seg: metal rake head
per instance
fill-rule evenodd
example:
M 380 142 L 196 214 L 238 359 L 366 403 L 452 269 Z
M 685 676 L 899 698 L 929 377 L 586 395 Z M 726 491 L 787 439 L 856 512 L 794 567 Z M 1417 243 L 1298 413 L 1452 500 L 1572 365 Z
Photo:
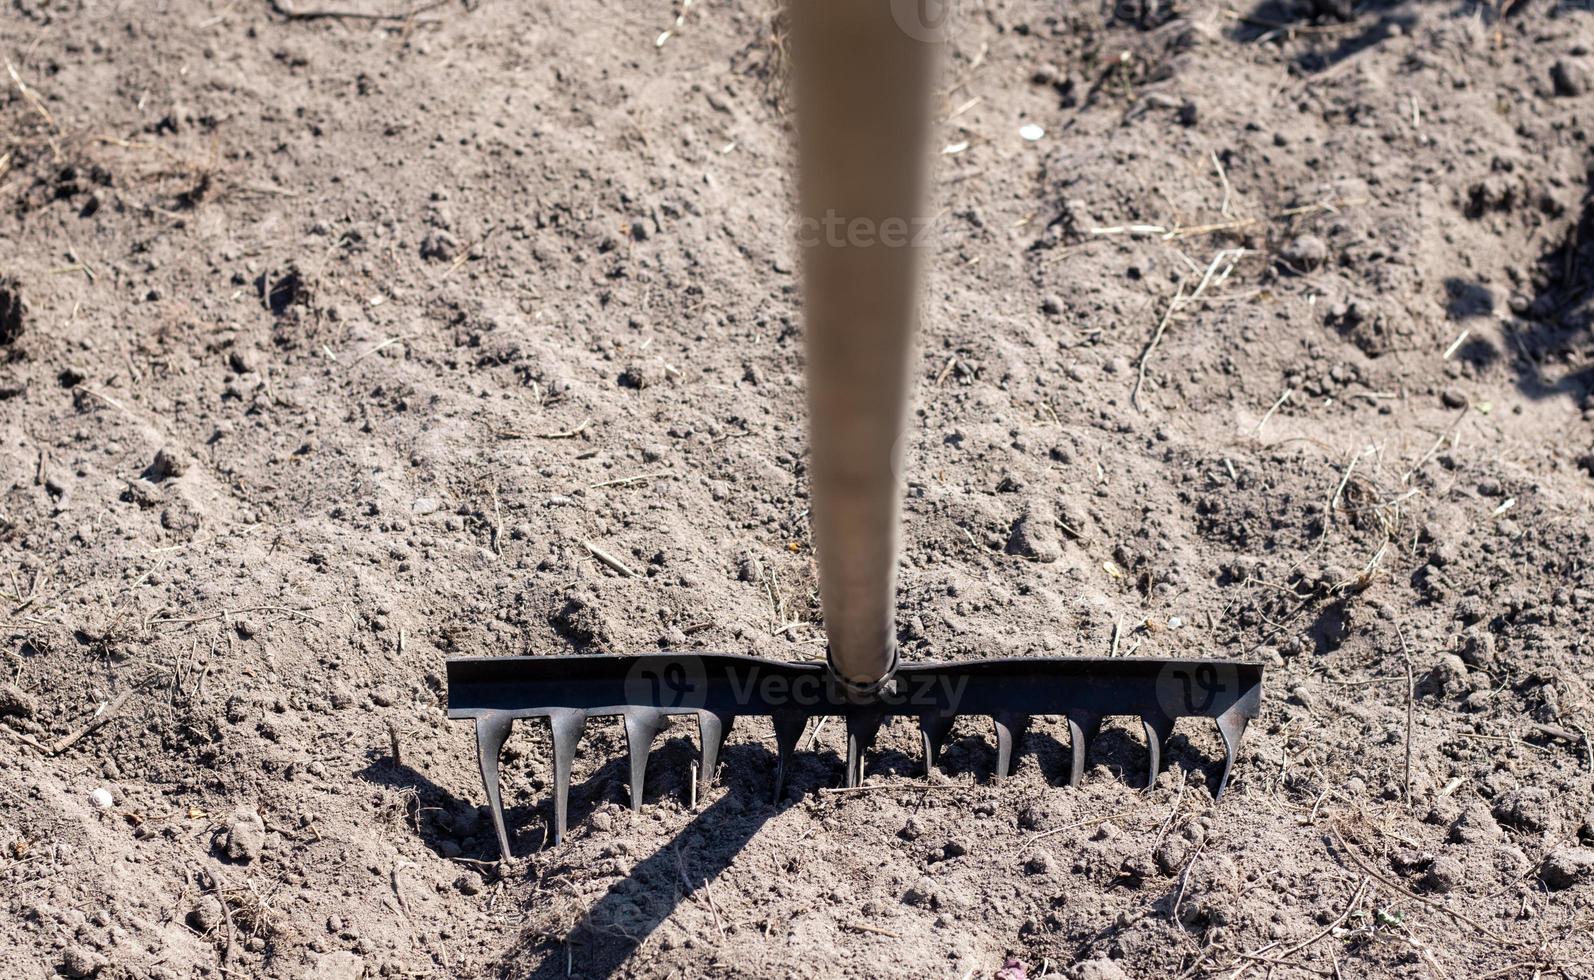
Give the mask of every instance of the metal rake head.
M 888 716 L 917 717 L 927 772 L 958 715 L 977 714 L 993 717 L 997 747 L 996 779 L 1011 773 L 1014 754 L 1032 715 L 1063 716 L 1069 726 L 1072 758 L 1069 786 L 1080 784 L 1088 746 L 1108 716 L 1139 716 L 1149 745 L 1148 787 L 1161 770 L 1164 744 L 1179 717 L 1215 718 L 1226 752 L 1216 797 L 1224 792 L 1246 724 L 1259 712 L 1263 667 L 1231 661 L 1133 659 L 991 659 L 952 663 L 902 664 L 891 681 L 875 695 L 862 699 L 839 686 L 823 664 L 778 662 L 737 655 L 660 654 L 639 656 L 458 658 L 447 661 L 449 718 L 475 720 L 479 762 L 503 859 L 511 857 L 499 785 L 498 760 L 514 719 L 546 716 L 550 723 L 554 758 L 554 815 L 550 840 L 559 844 L 566 830 L 571 770 L 578 740 L 589 716 L 621 716 L 630 755 L 630 802 L 640 809 L 650 746 L 672 715 L 696 715 L 701 736 L 700 795 L 712 784 L 721 745 L 737 717 L 763 715 L 772 719 L 777 749 L 773 794 L 779 800 L 790 760 L 810 716 L 843 716 L 847 731 L 846 784 L 854 787 L 862 781 L 864 756 Z

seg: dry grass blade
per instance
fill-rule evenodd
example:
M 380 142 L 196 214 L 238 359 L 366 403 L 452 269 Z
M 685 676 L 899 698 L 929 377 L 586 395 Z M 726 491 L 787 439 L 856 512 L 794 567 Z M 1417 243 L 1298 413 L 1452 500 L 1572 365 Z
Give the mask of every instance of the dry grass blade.
M 1156 350 L 1173 316 L 1180 308 L 1201 298 L 1210 286 L 1225 281 L 1233 271 L 1238 261 L 1249 253 L 1246 248 L 1220 250 L 1212 259 L 1194 290 L 1187 297 L 1184 292 L 1184 279 L 1180 279 L 1174 295 L 1146 346 L 1139 361 L 1136 381 L 1131 393 L 1131 401 L 1136 409 L 1140 409 L 1140 393 L 1144 385 L 1149 362 Z M 1218 269 L 1226 260 L 1228 265 L 1219 276 Z
M 1334 826 L 1331 830 L 1342 851 L 1350 861 L 1371 878 L 1405 897 L 1443 913 L 1502 946 L 1513 947 L 1523 946 L 1524 942 L 1503 936 L 1469 916 L 1442 903 L 1418 894 L 1380 872 L 1351 847 L 1338 827 Z
M 8 57 L 5 61 L 7 73 L 23 98 L 44 120 L 52 130 L 59 131 L 59 126 L 54 118 L 49 112 L 38 95 L 24 83 L 12 62 Z

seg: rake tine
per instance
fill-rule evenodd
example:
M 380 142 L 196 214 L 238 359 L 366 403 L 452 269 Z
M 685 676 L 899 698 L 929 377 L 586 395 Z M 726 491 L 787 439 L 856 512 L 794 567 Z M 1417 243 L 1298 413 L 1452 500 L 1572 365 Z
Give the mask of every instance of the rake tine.
M 701 799 L 712 785 L 718 764 L 718 755 L 730 730 L 734 725 L 735 716 L 730 714 L 721 714 L 705 710 L 699 710 L 698 717 L 701 751 L 701 761 L 699 775 L 698 797 Z
M 650 754 L 652 743 L 667 724 L 667 718 L 663 710 L 634 707 L 625 708 L 623 715 L 630 765 L 630 802 L 633 812 L 640 811 L 643 800 L 646 764 Z
M 782 710 L 771 713 L 777 746 L 777 763 L 774 785 L 773 803 L 778 805 L 782 797 L 790 759 L 806 725 L 806 717 L 799 711 Z
M 845 779 L 845 785 L 850 788 L 861 786 L 864 766 L 864 753 L 873 745 L 884 718 L 883 713 L 870 711 L 846 715 L 847 741 L 847 753 Z
M 1240 744 L 1249 719 L 1245 716 L 1237 705 L 1217 717 L 1216 723 L 1225 746 L 1225 761 L 1218 787 L 1213 799 L 1221 799 L 1226 789 L 1233 766 L 1236 760 Z
M 502 748 L 511 730 L 512 720 L 509 716 L 500 714 L 484 714 L 476 717 L 476 732 L 479 764 L 503 861 L 511 861 L 511 855 L 500 791 L 499 760 Z
M 1089 742 L 1093 740 L 1099 732 L 1101 725 L 1101 718 L 1091 715 L 1070 715 L 1066 716 L 1070 733 L 1071 765 L 1068 781 L 1069 787 L 1078 788 L 1081 784 L 1086 766 Z
M 1157 778 L 1161 771 L 1163 762 L 1163 749 L 1174 728 L 1174 719 L 1164 714 L 1143 715 L 1142 720 L 1149 751 L 1149 761 L 1147 789 L 1154 788 Z
M 997 762 L 993 781 L 998 782 L 1012 772 L 1015 751 L 1031 719 L 1027 715 L 1003 713 L 993 717 L 997 741 Z
M 940 751 L 945 739 L 952 729 L 955 719 L 952 715 L 929 713 L 920 715 L 921 745 L 922 743 L 925 777 L 929 776 L 932 769 L 937 765 Z
M 585 723 L 586 712 L 578 709 L 553 709 L 549 714 L 554 756 L 554 798 L 555 816 L 552 835 L 552 844 L 557 845 L 562 842 L 567 826 L 568 803 L 572 764 L 577 745 Z

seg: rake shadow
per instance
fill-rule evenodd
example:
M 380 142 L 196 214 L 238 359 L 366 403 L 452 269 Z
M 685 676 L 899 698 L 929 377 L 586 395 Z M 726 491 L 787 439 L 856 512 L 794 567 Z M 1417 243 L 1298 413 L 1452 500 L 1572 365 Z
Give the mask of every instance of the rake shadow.
M 543 933 L 527 929 L 498 963 L 498 976 L 531 978 L 606 977 L 620 971 L 637 949 L 675 910 L 687 896 L 687 881 L 695 888 L 710 886 L 758 831 L 787 804 L 773 805 L 768 800 L 767 785 L 760 794 L 756 776 L 746 785 L 739 779 L 716 800 L 701 810 L 669 840 L 613 883 L 567 934 L 565 943 L 551 943 Z M 774 754 L 758 744 L 727 745 L 722 752 L 722 772 L 772 773 Z M 803 794 L 811 766 L 797 765 L 791 775 L 793 794 Z

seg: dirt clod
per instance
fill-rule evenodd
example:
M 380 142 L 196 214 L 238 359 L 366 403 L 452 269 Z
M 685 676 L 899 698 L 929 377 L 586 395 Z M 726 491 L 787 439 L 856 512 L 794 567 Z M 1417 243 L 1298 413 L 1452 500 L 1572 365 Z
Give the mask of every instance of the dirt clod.
M 257 811 L 250 808 L 242 808 L 234 813 L 223 835 L 223 852 L 230 861 L 246 864 L 252 862 L 261 856 L 266 846 L 266 830 L 264 822 Z
M 10 716 L 24 718 L 33 718 L 37 711 L 37 699 L 13 683 L 5 682 L 0 684 L 0 716 Z
M 1550 77 L 1555 95 L 1562 97 L 1575 97 L 1583 95 L 1589 91 L 1590 81 L 1588 70 L 1580 63 L 1563 59 L 1555 62 L 1550 69 Z
M 1552 890 L 1563 890 L 1594 879 L 1594 849 L 1569 847 L 1555 851 L 1545 859 L 1540 873 L 1545 885 Z
M 622 387 L 640 390 L 656 386 L 664 382 L 668 376 L 663 361 L 656 359 L 640 359 L 627 364 L 619 376 L 618 381 Z
M 1448 893 L 1459 886 L 1465 878 L 1465 865 L 1456 857 L 1449 855 L 1438 855 L 1429 865 L 1421 880 L 1422 887 L 1430 891 L 1441 893 Z
M 1559 819 L 1555 811 L 1555 801 L 1550 791 L 1542 787 L 1526 787 L 1508 793 L 1493 806 L 1492 813 L 1500 825 L 1528 833 L 1547 833 L 1559 826 Z
M 64 952 L 60 965 L 61 972 L 71 978 L 86 978 L 96 976 L 109 964 L 103 955 L 81 946 L 71 946 Z
M 1468 844 L 1488 843 L 1501 839 L 1502 833 L 1499 824 L 1489 808 L 1481 803 L 1471 803 L 1464 808 L 1450 829 L 1449 839 L 1457 843 Z
M 225 923 L 225 917 L 221 902 L 214 895 L 208 895 L 201 898 L 186 916 L 187 924 L 197 932 L 208 935 L 221 928 Z
M 1328 245 L 1317 235 L 1306 234 L 1293 239 L 1280 251 L 1280 257 L 1292 272 L 1302 273 L 1315 271 L 1326 261 L 1328 254 Z
M 1130 976 L 1119 963 L 1113 960 L 1104 958 L 1097 958 L 1080 962 L 1073 968 L 1072 975 L 1075 980 L 1130 980 Z
M 164 447 L 157 451 L 151 462 L 142 475 L 144 479 L 154 483 L 180 477 L 188 470 L 189 460 L 183 452 L 172 447 Z
M 1012 526 L 1007 546 L 1009 553 L 1040 562 L 1054 562 L 1063 554 L 1055 524 L 1056 519 L 1050 504 L 1040 500 L 1031 500 L 1026 505 L 1023 514 Z

